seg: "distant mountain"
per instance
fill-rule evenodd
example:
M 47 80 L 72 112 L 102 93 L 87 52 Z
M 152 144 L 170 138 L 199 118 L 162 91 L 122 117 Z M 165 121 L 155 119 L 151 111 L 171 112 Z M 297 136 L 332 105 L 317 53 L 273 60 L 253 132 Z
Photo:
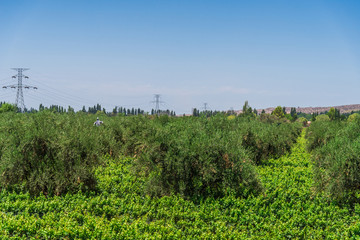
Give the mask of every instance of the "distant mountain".
M 309 114 L 316 112 L 320 113 L 321 112 L 329 111 L 331 107 L 336 108 L 340 110 L 340 113 L 345 113 L 353 111 L 360 111 L 360 104 L 354 104 L 350 105 L 333 106 L 325 107 L 297 107 L 295 111 Z M 275 108 L 276 107 L 265 108 L 265 113 L 271 113 Z M 290 113 L 291 107 L 286 107 L 286 112 L 289 113 Z M 258 113 L 261 113 L 263 109 L 257 109 Z M 242 112 L 241 110 L 238 112 Z

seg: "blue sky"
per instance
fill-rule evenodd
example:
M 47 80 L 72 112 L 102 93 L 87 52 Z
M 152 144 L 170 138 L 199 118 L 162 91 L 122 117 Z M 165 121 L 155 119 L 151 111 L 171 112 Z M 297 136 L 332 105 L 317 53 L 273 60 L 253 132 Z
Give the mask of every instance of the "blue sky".
M 31 68 L 26 73 L 30 78 L 25 84 L 37 86 L 38 90 L 25 90 L 24 95 L 26 107 L 37 107 L 40 103 L 66 106 L 70 105 L 78 109 L 100 103 L 109 111 L 115 106 L 135 107 L 150 110 L 152 106 L 153 94 L 161 94 L 163 103 L 161 108 L 174 110 L 178 113 L 190 113 L 193 107 L 202 108 L 205 101 L 212 110 L 241 109 L 246 99 L 252 107 L 261 108 L 279 106 L 324 106 L 360 103 L 359 89 L 360 85 L 360 1 L 229 1 L 136 1 L 67 1 L 39 1 L 1 0 L 0 6 L 0 86 L 15 83 L 11 77 L 15 72 L 9 68 L 18 67 Z M 15 102 L 15 90 L 0 89 L 0 101 Z

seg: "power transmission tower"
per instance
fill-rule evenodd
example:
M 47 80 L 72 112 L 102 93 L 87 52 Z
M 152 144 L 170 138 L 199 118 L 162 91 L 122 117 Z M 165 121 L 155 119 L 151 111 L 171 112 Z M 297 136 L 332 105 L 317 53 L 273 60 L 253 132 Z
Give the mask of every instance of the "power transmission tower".
M 207 107 L 208 103 L 204 103 L 204 111 L 207 111 Z
M 23 85 L 22 82 L 24 76 L 25 79 L 29 79 L 29 77 L 24 75 L 23 76 L 23 71 L 30 70 L 27 68 L 11 68 L 19 73 L 15 74 L 17 75 L 12 76 L 12 78 L 16 78 L 18 79 L 18 83 L 17 85 L 13 85 L 3 86 L 3 88 L 11 88 L 16 89 L 17 87 L 16 104 L 16 105 L 20 112 L 24 112 L 25 108 L 24 98 L 23 93 L 23 88 L 28 89 L 37 89 L 37 87 L 35 87 L 27 85 Z
M 150 102 L 153 103 L 155 103 L 155 114 L 156 112 L 159 116 L 160 112 L 160 104 L 165 102 L 161 101 L 160 100 L 160 94 L 155 94 L 154 97 L 154 101 Z

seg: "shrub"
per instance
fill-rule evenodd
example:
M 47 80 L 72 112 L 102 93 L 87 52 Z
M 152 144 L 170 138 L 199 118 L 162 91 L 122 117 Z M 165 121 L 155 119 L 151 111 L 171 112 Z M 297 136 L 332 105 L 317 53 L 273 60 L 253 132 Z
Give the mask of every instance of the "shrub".
M 269 114 L 263 113 L 261 113 L 260 116 L 260 121 L 266 123 L 274 123 L 279 121 L 279 118 L 277 116 Z
M 274 123 L 265 123 L 257 121 L 252 121 L 247 124 L 243 124 L 240 129 L 242 140 L 242 145 L 252 153 L 253 159 L 255 163 L 260 164 L 272 157 L 279 157 L 289 151 L 290 151 L 292 144 L 296 142 L 296 140 L 299 135 L 301 131 L 301 125 L 297 123 L 282 122 Z
M 2 123 L 0 127 L 0 144 L 1 156 L 0 160 L 1 182 L 1 187 L 11 187 L 17 185 L 21 185 L 24 189 L 35 195 L 41 192 L 45 194 L 60 194 L 64 192 L 91 189 L 95 189 L 96 183 L 93 173 L 93 167 L 99 163 L 99 156 L 103 154 L 102 149 L 98 144 L 99 140 L 98 136 L 102 129 L 93 127 L 91 122 L 82 123 L 83 118 L 72 115 L 60 115 L 44 111 L 40 113 L 32 115 L 18 114 L 8 114 L 2 118 Z
M 348 117 L 348 121 L 351 122 L 358 120 L 360 120 L 360 114 L 358 113 L 354 113 L 352 114 Z
M 328 115 L 324 114 L 316 116 L 316 121 L 322 121 L 326 122 L 330 121 L 330 117 Z
M 238 117 L 230 122 L 226 116 L 218 115 L 211 118 L 190 118 L 172 119 L 164 124 L 160 121 L 154 123 L 155 125 L 149 130 L 143 144 L 139 147 L 138 156 L 134 168 L 138 174 L 142 174 L 148 178 L 147 187 L 147 192 L 152 195 L 166 195 L 172 193 L 178 193 L 184 196 L 202 196 L 206 195 L 221 196 L 229 189 L 241 195 L 247 192 L 258 192 L 261 188 L 253 163 L 260 163 L 271 157 L 276 157 L 288 152 L 301 131 L 301 125 L 297 123 L 293 124 L 286 122 L 271 124 L 265 123 L 246 117 Z
M 9 112 L 15 112 L 17 111 L 17 107 L 14 105 L 6 103 L 2 103 L 4 104 L 1 104 L 0 109 L 0 113 Z
M 351 197 L 354 197 L 356 192 L 358 192 L 360 188 L 360 126 L 359 122 L 352 122 L 342 127 L 344 128 L 339 128 L 339 125 L 328 125 L 329 129 L 327 132 L 332 132 L 326 136 L 328 136 L 326 144 L 322 144 L 313 152 L 314 172 L 314 178 L 315 186 L 317 191 L 323 191 L 330 197 L 339 200 L 343 200 L 349 193 Z
M 140 116 L 131 116 L 125 117 L 121 116 L 110 118 L 108 119 L 109 123 L 107 126 L 109 127 L 110 131 L 109 135 L 113 137 L 115 141 L 114 144 L 116 145 L 112 148 L 117 149 L 117 156 L 119 153 L 124 155 L 133 157 L 138 151 L 139 146 L 143 143 L 146 138 L 148 137 L 149 131 L 152 127 L 153 120 L 149 119 L 148 117 L 139 115 Z
M 189 118 L 178 119 L 161 128 L 154 129 L 151 135 L 142 146 L 142 150 L 138 158 L 135 162 L 135 168 L 138 173 L 141 173 L 148 177 L 147 188 L 147 192 L 152 195 L 166 195 L 172 193 L 178 193 L 186 197 L 197 196 L 223 196 L 227 190 L 235 191 L 238 195 L 244 195 L 249 192 L 259 192 L 261 189 L 261 185 L 254 167 L 247 151 L 241 145 L 241 140 L 235 131 L 231 129 L 231 121 L 227 121 L 225 117 L 217 117 L 209 119 L 203 118 L 201 119 Z
M 82 190 L 95 190 L 97 186 L 92 169 L 102 163 L 102 156 L 107 155 L 114 158 L 123 155 L 136 158 L 134 169 L 148 176 L 148 192 L 155 195 L 179 193 L 185 196 L 196 195 L 222 195 L 229 189 L 241 195 L 247 192 L 258 192 L 261 188 L 253 163 L 260 163 L 271 157 L 277 157 L 287 152 L 300 132 L 301 128 L 300 124 L 291 124 L 285 118 L 272 123 L 265 123 L 250 117 L 236 117 L 230 120 L 227 116 L 220 114 L 210 118 L 203 117 L 197 118 L 188 117 L 174 118 L 166 116 L 123 116 L 109 117 L 100 112 L 103 124 L 98 127 L 93 126 L 96 116 L 79 113 L 58 114 L 47 111 L 33 114 L 2 113 L 0 117 L 0 188 L 20 188 L 34 195 L 41 193 L 48 194 L 60 194 Z
M 295 121 L 300 122 L 305 128 L 308 124 L 308 121 L 305 117 L 301 117 L 299 118 Z
M 340 122 L 320 121 L 316 121 L 311 123 L 310 127 L 306 129 L 307 146 L 306 146 L 308 151 L 311 151 L 315 149 L 324 145 L 332 139 L 333 139 L 338 131 L 343 128 L 344 124 Z M 322 116 L 328 116 L 326 115 L 319 115 Z

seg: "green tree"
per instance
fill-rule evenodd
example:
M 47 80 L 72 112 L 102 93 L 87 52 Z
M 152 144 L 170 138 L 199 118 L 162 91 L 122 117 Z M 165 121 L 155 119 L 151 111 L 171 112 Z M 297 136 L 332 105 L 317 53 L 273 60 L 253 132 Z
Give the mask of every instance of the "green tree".
M 244 105 L 243 106 L 242 113 L 245 117 L 246 116 L 252 115 L 253 112 L 251 107 L 249 106 L 248 101 L 245 101 Z
M 74 108 L 73 108 L 70 106 L 68 106 L 68 113 L 74 113 Z
M 316 117 L 320 114 L 318 112 L 314 113 L 316 112 L 312 113 L 311 121 L 313 122 L 316 121 Z
M 5 103 L 1 105 L 0 109 L 0 113 L 9 112 L 15 112 L 17 109 L 18 108 L 14 105 L 6 103 Z
M 331 121 L 338 120 L 342 117 L 341 116 L 339 109 L 334 108 L 332 107 L 327 114 L 329 117 Z
M 307 126 L 307 124 L 308 120 L 306 118 L 302 117 L 299 118 L 295 121 L 302 123 L 303 126 Z
M 274 115 L 280 118 L 284 118 L 285 116 L 284 111 L 283 113 L 283 108 L 280 106 L 276 107 L 275 110 L 270 114 L 273 115 Z
M 39 106 L 39 111 L 43 111 L 45 108 L 41 103 Z
M 340 110 L 336 108 L 335 109 L 335 120 L 340 120 L 341 118 Z
M 316 118 L 316 121 L 330 121 L 330 117 L 328 115 L 324 114 L 320 115 L 319 114 Z
M 117 115 L 118 111 L 118 109 L 116 105 L 113 109 L 112 113 L 114 114 L 112 115 Z
M 360 119 L 360 114 L 358 113 L 354 113 L 352 114 L 348 117 L 348 121 L 351 122 L 356 121 L 354 120 Z
M 193 114 L 191 115 L 195 116 L 199 116 L 200 112 L 199 114 L 199 109 L 198 111 L 195 107 L 193 110 Z
M 296 113 L 296 108 L 294 107 L 292 107 L 290 113 L 291 117 L 291 121 L 293 121 L 293 122 L 297 120 L 298 118 L 297 111 Z

